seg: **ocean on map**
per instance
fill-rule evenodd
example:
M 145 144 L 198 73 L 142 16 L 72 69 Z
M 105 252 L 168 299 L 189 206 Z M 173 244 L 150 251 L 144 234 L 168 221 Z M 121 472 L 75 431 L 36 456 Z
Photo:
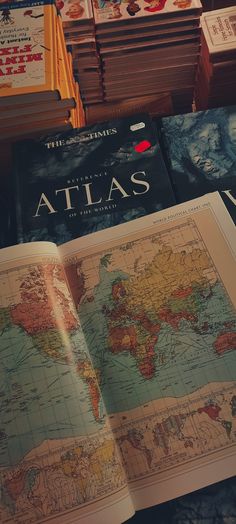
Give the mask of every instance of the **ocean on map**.
M 115 307 L 112 298 L 112 287 L 114 282 L 129 276 L 119 271 L 109 272 L 103 268 L 100 272 L 100 280 L 94 291 L 93 301 L 81 303 L 79 313 L 85 337 L 95 366 L 99 368 L 101 375 L 101 389 L 106 408 L 109 414 L 131 409 L 154 400 L 170 397 L 179 398 L 197 391 L 201 387 L 214 382 L 234 381 L 236 376 L 236 353 L 235 348 L 229 348 L 220 354 L 216 352 L 215 343 L 218 335 L 227 330 L 226 324 L 232 324 L 232 332 L 235 331 L 236 315 L 231 303 L 220 281 L 213 286 L 209 297 L 203 297 L 198 313 L 197 320 L 193 323 L 182 318 L 176 329 L 166 322 L 161 322 L 161 327 L 154 349 L 154 371 L 149 378 L 143 376 L 138 367 L 137 360 L 129 350 L 115 353 L 110 351 L 108 345 L 109 334 L 108 321 L 104 312 L 104 304 L 110 310 Z M 120 326 L 134 324 L 132 319 L 121 317 Z
M 65 363 L 57 363 L 37 349 L 32 339 L 22 328 L 13 326 L 3 330 L 1 334 L 0 385 L 1 416 L 0 421 L 0 466 L 7 466 L 17 464 L 25 455 L 48 439 L 63 439 L 77 437 L 98 431 L 102 424 L 96 421 L 93 413 L 87 384 L 81 379 L 73 366 Z M 81 347 L 84 343 L 78 331 L 70 339 L 77 347 Z

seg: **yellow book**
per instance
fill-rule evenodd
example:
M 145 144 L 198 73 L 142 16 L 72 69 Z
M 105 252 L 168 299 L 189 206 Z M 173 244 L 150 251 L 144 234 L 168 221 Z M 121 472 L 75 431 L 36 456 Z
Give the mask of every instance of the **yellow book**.
M 55 32 L 57 14 L 55 5 L 50 0 L 13 4 L 8 4 L 1 7 L 0 20 L 0 98 L 5 97 L 19 96 L 27 94 L 35 94 L 37 99 L 41 99 L 40 93 L 47 93 L 51 97 L 53 92 L 53 98 L 59 98 L 59 87 L 57 69 L 57 49 Z

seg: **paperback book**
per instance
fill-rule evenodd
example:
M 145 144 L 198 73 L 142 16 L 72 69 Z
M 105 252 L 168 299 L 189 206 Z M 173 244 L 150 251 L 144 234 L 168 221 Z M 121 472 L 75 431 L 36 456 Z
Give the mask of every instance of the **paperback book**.
M 13 152 L 18 234 L 18 241 L 49 240 L 58 244 L 88 233 L 134 219 L 170 206 L 176 203 L 159 144 L 155 125 L 148 115 L 140 114 L 121 119 L 117 119 L 73 130 L 69 132 L 45 136 L 37 139 L 30 139 L 16 143 Z
M 1 299 L 0 309 L 1 363 L 0 368 L 1 400 L 0 477 L 1 486 L 0 524 L 52 524 L 120 524 L 130 518 L 136 510 L 158 504 L 235 475 L 236 433 L 236 279 L 236 246 L 235 227 L 219 195 L 211 194 L 129 222 L 88 235 L 59 246 L 48 242 L 33 242 L 2 249 L 0 261 L 0 277 Z
M 216 190 L 219 191 L 235 223 L 236 223 L 236 105 L 169 117 L 161 118 L 161 132 L 163 149 L 177 202 L 183 202 L 196 197 Z

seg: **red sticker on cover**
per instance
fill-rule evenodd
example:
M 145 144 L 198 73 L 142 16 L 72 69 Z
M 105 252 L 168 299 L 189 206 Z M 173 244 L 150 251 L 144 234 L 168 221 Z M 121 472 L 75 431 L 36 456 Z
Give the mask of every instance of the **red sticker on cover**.
M 141 153 L 145 151 L 151 147 L 151 143 L 147 140 L 144 140 L 140 142 L 134 147 L 135 151 Z

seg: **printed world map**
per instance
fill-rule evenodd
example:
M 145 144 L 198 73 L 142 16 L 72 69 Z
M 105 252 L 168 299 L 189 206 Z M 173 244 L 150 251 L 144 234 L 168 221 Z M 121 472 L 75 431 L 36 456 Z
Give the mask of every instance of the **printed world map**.
M 142 475 L 153 469 L 162 469 L 195 456 L 204 455 L 205 451 L 229 446 L 235 441 L 236 421 L 235 397 L 236 355 L 236 321 L 235 312 L 225 288 L 194 222 L 187 220 L 178 225 L 166 228 L 160 233 L 117 245 L 88 257 L 76 257 L 67 261 L 66 270 L 71 289 L 94 365 L 99 372 L 102 395 L 121 448 L 126 468 L 131 479 L 142 474 L 136 465 L 139 452 L 143 456 L 145 465 Z M 132 452 L 136 458 L 131 460 Z
M 46 260 L 42 263 L 33 263 L 0 273 L 1 298 L 0 311 L 0 337 L 1 351 L 0 374 L 0 402 L 1 408 L 0 431 L 0 523 L 17 519 L 18 524 L 28 524 L 73 508 L 115 491 L 124 485 L 125 480 L 113 436 L 106 424 L 105 413 L 98 385 L 99 379 L 97 372 L 92 365 L 72 301 L 66 283 L 62 266 L 56 261 Z
M 1 272 L 0 336 L 1 346 L 0 379 L 1 424 L 0 429 L 0 522 L 7 523 L 12 516 L 20 524 L 31 524 L 41 519 L 88 503 L 118 490 L 129 480 L 141 479 L 216 451 L 230 450 L 236 439 L 236 316 L 231 301 L 194 222 L 181 220 L 157 233 L 127 242 L 115 242 L 107 249 L 101 249 L 89 257 L 76 254 L 65 260 L 65 268 L 74 303 L 68 290 L 63 269 L 56 261 L 48 260 Z M 118 455 L 114 435 L 121 451 Z M 121 467 L 121 456 L 126 474 Z M 108 425 L 108 417 L 113 430 Z

